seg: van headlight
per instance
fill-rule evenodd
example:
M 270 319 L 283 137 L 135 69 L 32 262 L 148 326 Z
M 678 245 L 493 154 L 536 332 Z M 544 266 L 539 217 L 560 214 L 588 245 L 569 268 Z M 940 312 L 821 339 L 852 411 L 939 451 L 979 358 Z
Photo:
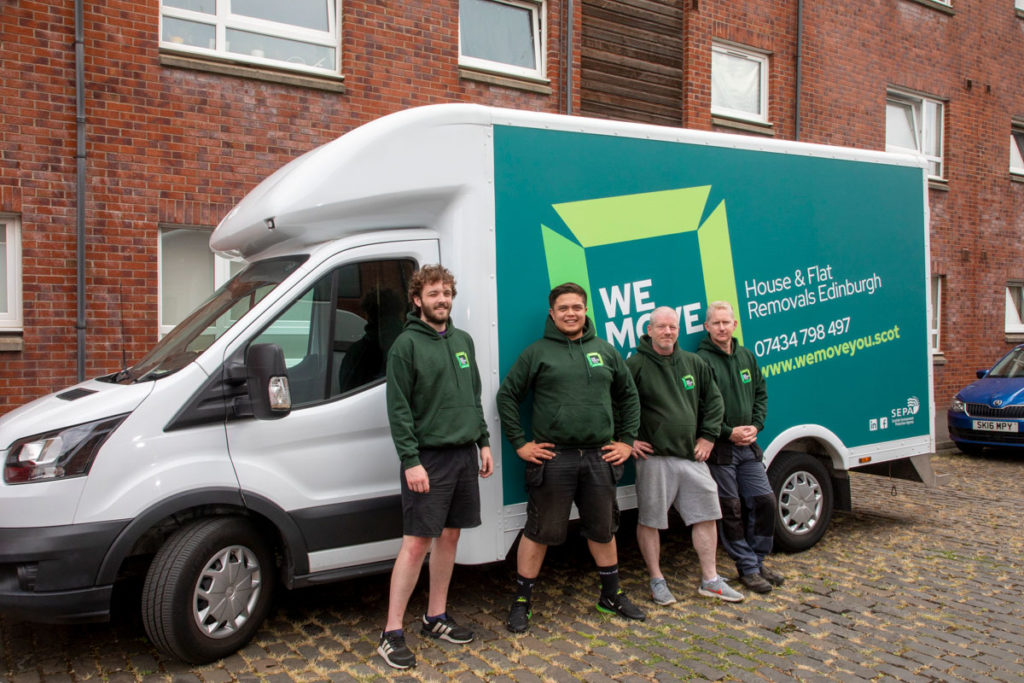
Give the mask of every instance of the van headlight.
M 4 467 L 4 481 L 10 484 L 52 480 L 88 474 L 91 465 L 100 448 L 109 436 L 127 417 L 128 413 L 87 423 L 72 426 L 17 440 L 9 448 Z

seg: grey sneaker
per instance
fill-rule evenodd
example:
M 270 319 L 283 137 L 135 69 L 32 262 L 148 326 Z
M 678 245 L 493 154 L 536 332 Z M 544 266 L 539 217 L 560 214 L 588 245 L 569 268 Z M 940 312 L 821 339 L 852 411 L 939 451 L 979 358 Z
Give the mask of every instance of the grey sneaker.
M 698 591 L 698 594 L 705 597 L 716 598 L 729 602 L 738 602 L 744 599 L 743 595 L 728 585 L 724 578 L 720 576 L 709 582 L 701 581 Z
M 668 605 L 678 602 L 672 594 L 667 586 L 666 578 L 655 578 L 650 580 L 650 584 L 652 599 L 657 605 Z

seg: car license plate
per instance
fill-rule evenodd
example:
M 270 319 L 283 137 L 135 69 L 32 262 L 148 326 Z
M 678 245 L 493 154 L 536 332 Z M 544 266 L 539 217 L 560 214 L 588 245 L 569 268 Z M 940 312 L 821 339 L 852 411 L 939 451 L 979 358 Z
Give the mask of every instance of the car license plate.
M 1018 422 L 1001 421 L 973 420 L 973 430 L 1000 432 L 1018 432 Z

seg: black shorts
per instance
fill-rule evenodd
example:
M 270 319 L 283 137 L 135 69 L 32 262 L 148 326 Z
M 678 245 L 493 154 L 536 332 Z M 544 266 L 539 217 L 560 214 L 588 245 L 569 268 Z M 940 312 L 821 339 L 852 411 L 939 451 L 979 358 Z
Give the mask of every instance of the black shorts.
M 420 461 L 426 470 L 429 478 L 429 491 L 425 493 L 411 492 L 403 470 L 401 477 L 401 487 L 403 518 L 403 534 L 411 536 L 437 538 L 445 528 L 473 528 L 481 525 L 480 507 L 478 450 L 475 444 L 464 446 L 421 450 L 419 454 Z
M 618 528 L 619 514 L 616 498 L 616 484 L 622 473 L 622 466 L 613 466 L 603 460 L 601 449 L 564 449 L 556 449 L 555 457 L 538 465 L 527 464 L 526 481 L 529 494 L 526 525 L 523 533 L 526 538 L 544 545 L 559 545 L 566 539 L 572 502 L 575 502 L 580 515 L 582 536 L 599 544 L 610 542 Z

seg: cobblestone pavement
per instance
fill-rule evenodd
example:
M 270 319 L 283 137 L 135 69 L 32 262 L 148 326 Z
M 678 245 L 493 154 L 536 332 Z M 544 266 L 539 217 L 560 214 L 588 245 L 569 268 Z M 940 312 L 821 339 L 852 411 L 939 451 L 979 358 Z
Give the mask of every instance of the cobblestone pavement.
M 0 676 L 11 682 L 102 680 L 109 681 L 346 681 L 390 677 L 406 680 L 640 681 L 684 679 L 782 681 L 793 680 L 1024 681 L 1024 458 L 1008 456 L 973 458 L 953 453 L 932 458 L 937 473 L 950 475 L 940 489 L 867 475 L 852 476 L 854 512 L 837 514 L 825 539 L 809 552 L 774 556 L 771 564 L 789 577 L 785 585 L 768 596 L 751 595 L 740 604 L 717 604 L 696 595 L 697 563 L 683 528 L 673 528 L 663 544 L 663 567 L 680 602 L 664 608 L 648 602 L 648 619 L 640 624 L 599 615 L 593 607 L 598 582 L 582 545 L 551 552 L 535 594 L 533 627 L 527 635 L 510 636 L 503 628 L 513 574 L 510 566 L 456 567 L 450 611 L 463 622 L 475 624 L 478 640 L 465 647 L 425 640 L 413 630 L 409 641 L 420 662 L 411 672 L 393 673 L 374 653 L 386 608 L 387 576 L 378 576 L 282 595 L 275 612 L 248 648 L 211 666 L 191 667 L 167 659 L 153 649 L 136 623 L 124 617 L 109 625 L 58 627 L 0 621 Z M 623 585 L 637 601 L 646 600 L 646 578 L 636 546 L 622 542 Z M 410 607 L 410 620 L 424 608 L 424 591 L 417 592 Z M 726 575 L 735 572 L 722 552 L 719 563 Z

